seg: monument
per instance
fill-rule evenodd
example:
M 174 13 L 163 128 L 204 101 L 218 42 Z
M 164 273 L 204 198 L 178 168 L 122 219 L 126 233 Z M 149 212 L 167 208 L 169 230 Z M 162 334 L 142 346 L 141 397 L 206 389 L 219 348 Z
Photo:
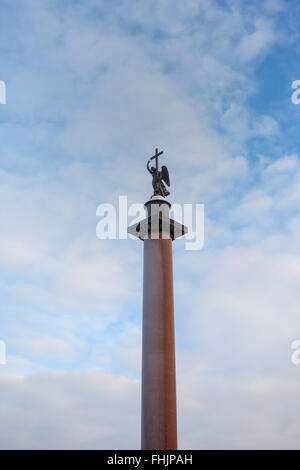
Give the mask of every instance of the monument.
M 147 162 L 147 168 L 152 176 L 153 196 L 144 204 L 148 215 L 144 220 L 128 228 L 128 232 L 144 242 L 143 291 L 143 321 L 142 344 L 142 385 L 141 408 L 141 449 L 160 450 L 177 449 L 176 377 L 175 354 L 174 315 L 172 253 L 172 241 L 188 232 L 187 227 L 171 219 L 169 215 L 171 204 L 165 198 L 170 194 L 165 185 L 170 186 L 169 170 L 163 165 L 160 171 L 158 159 L 163 153 L 155 149 L 155 155 Z M 150 162 L 155 159 L 155 166 L 150 167 Z

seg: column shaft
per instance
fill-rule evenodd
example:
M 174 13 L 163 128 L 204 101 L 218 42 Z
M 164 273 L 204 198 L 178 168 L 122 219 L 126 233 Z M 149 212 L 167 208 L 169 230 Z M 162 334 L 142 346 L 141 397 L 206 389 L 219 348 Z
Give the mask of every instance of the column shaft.
M 174 324 L 173 277 L 172 260 L 172 239 L 144 239 L 144 276 L 143 299 L 143 332 L 142 355 L 142 430 L 141 443 L 142 449 L 177 449 L 176 386 L 175 351 Z

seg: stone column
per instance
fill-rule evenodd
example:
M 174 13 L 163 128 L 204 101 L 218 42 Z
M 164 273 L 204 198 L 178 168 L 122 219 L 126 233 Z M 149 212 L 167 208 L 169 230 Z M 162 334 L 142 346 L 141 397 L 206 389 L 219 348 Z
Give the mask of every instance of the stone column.
M 142 353 L 142 398 L 141 421 L 141 448 L 154 450 L 177 449 L 176 383 L 174 319 L 173 280 L 172 255 L 172 240 L 186 233 L 186 227 L 169 218 L 170 203 L 162 197 L 156 196 L 146 203 L 148 217 L 138 224 L 129 228 L 128 232 L 138 237 L 144 241 L 144 269 L 143 292 L 143 330 Z

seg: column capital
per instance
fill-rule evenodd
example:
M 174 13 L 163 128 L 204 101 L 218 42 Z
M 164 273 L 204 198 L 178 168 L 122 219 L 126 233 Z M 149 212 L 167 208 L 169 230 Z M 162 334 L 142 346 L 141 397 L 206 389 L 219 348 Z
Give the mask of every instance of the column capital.
M 146 239 L 166 239 L 170 238 L 174 240 L 186 234 L 188 231 L 187 227 L 169 217 L 169 212 L 171 207 L 171 203 L 161 196 L 155 196 L 144 204 L 147 211 L 148 217 L 127 228 L 128 233 L 144 241 Z

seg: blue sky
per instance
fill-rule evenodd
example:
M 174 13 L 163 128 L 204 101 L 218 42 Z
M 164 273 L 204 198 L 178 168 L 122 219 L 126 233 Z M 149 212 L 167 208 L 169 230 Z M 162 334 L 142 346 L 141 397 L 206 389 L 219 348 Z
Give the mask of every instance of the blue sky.
M 205 204 L 205 247 L 199 252 L 185 251 L 184 239 L 174 242 L 174 261 L 179 447 L 185 448 L 298 448 L 300 439 L 299 387 L 300 370 L 291 363 L 291 342 L 299 338 L 300 226 L 300 173 L 299 134 L 300 105 L 291 104 L 292 82 L 300 78 L 299 41 L 300 6 L 297 1 L 269 0 L 260 1 L 168 0 L 79 1 L 3 0 L 0 7 L 0 79 L 7 83 L 7 105 L 0 105 L 0 339 L 7 343 L 7 364 L 0 367 L 1 394 L 0 420 L 1 448 L 139 448 L 142 273 L 142 244 L 137 240 L 99 240 L 96 236 L 96 208 L 101 203 L 117 203 L 119 195 L 127 195 L 129 203 L 144 202 L 151 194 L 151 182 L 144 165 L 156 146 L 163 149 L 172 180 L 170 202 Z

